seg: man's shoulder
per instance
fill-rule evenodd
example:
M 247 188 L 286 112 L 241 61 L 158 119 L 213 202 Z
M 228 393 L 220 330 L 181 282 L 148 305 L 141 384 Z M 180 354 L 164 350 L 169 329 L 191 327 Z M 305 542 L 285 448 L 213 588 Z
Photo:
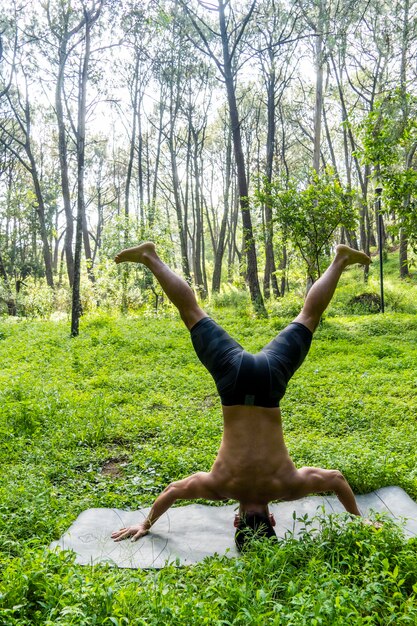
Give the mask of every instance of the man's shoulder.
M 340 476 L 343 478 L 342 474 L 337 470 L 306 466 L 298 469 L 295 473 L 292 480 L 292 491 L 295 499 L 302 497 L 311 493 L 319 493 L 325 491 L 331 491 L 334 487 L 334 482 L 338 480 Z
M 222 499 L 225 497 L 219 492 L 220 483 L 216 479 L 212 472 L 204 472 L 200 471 L 172 484 L 173 488 L 182 493 L 182 498 L 201 498 L 215 500 Z
M 217 474 L 216 472 L 209 471 L 211 472 L 199 472 L 195 475 L 197 479 L 201 485 L 206 491 L 208 495 L 204 497 L 214 500 L 222 500 L 226 498 L 222 492 L 223 482 Z

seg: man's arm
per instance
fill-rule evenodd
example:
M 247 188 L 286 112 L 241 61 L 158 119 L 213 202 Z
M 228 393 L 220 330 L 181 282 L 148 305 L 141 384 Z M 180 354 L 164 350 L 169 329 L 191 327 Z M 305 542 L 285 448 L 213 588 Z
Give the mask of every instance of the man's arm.
M 353 491 L 341 472 L 337 470 L 328 470 L 320 468 L 310 467 L 304 467 L 297 471 L 301 479 L 301 491 L 304 492 L 296 497 L 302 497 L 311 493 L 318 493 L 330 491 L 334 492 L 346 510 L 355 515 L 361 515 L 357 505 Z
M 177 499 L 196 499 L 200 498 L 215 499 L 219 498 L 211 486 L 210 473 L 199 472 L 179 481 L 174 482 L 167 486 L 163 492 L 157 497 L 146 519 L 142 523 L 125 528 L 113 532 L 111 536 L 115 541 L 120 541 L 129 537 L 134 541 L 147 534 L 152 526 L 172 505 Z

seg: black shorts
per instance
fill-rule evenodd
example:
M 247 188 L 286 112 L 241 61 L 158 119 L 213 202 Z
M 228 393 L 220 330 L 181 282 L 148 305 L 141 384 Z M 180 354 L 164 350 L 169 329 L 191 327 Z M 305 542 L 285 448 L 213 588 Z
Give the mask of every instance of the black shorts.
M 305 359 L 312 341 L 312 333 L 305 325 L 295 322 L 291 323 L 257 354 L 249 353 L 213 320 L 206 316 L 195 324 L 190 331 L 193 345 L 198 357 L 213 377 L 223 405 L 251 405 L 263 407 L 277 407 L 285 392 L 289 380 Z

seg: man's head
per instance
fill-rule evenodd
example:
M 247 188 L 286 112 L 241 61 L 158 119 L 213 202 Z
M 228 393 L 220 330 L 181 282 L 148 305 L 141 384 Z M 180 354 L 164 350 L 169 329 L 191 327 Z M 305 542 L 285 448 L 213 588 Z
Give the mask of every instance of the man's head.
M 239 551 L 243 551 L 245 548 L 247 543 L 252 539 L 271 539 L 273 542 L 278 540 L 274 530 L 275 522 L 273 515 L 259 512 L 245 512 L 235 516 L 235 525 L 236 530 L 235 535 L 235 544 Z

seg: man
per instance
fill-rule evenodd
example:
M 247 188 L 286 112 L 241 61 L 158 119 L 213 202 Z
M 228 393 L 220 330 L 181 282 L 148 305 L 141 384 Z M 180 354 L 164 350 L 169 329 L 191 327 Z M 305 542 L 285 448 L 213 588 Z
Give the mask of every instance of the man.
M 342 245 L 337 246 L 335 258 L 326 271 L 310 289 L 301 312 L 292 323 L 256 355 L 249 354 L 200 308 L 189 285 L 166 266 L 157 254 L 153 243 L 147 242 L 135 247 L 124 250 L 115 257 L 116 263 L 127 262 L 141 263 L 150 269 L 169 299 L 177 308 L 190 334 L 197 355 L 213 376 L 221 399 L 224 422 L 224 433 L 219 451 L 210 472 L 199 472 L 169 485 L 156 499 L 146 519 L 136 525 L 113 532 L 112 537 L 116 542 L 129 537 L 134 541 L 147 534 L 154 523 L 176 501 L 182 499 L 237 500 L 240 504 L 235 520 L 237 546 L 241 550 L 248 535 L 254 532 L 259 536 L 276 537 L 273 527 L 275 522 L 268 509 L 268 503 L 275 500 L 292 501 L 312 493 L 334 492 L 347 511 L 355 515 L 360 515 L 353 492 L 340 471 L 309 467 L 296 468 L 288 453 L 284 442 L 279 404 L 290 378 L 302 363 L 309 349 L 313 334 L 332 297 L 344 267 L 357 263 L 367 265 L 372 261 L 366 254 Z

